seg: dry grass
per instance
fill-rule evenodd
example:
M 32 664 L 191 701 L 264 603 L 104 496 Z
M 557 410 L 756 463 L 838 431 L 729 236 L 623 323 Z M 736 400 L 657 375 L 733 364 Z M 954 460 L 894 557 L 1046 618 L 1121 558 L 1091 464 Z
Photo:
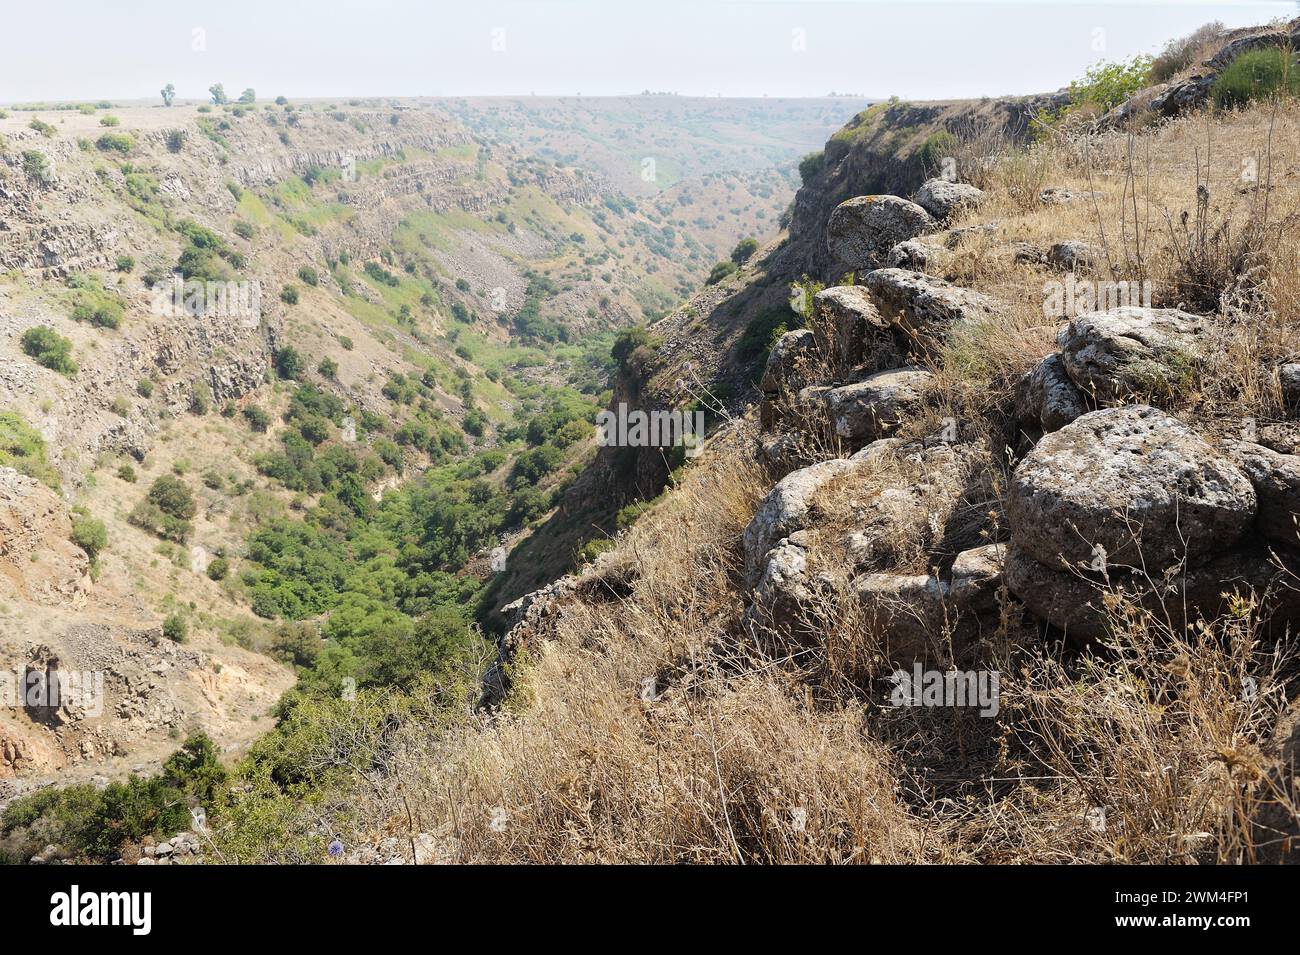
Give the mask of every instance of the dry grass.
M 433 833 L 441 858 L 466 862 L 1243 862 L 1258 858 L 1260 833 L 1250 825 L 1262 797 L 1278 794 L 1263 749 L 1285 703 L 1290 668 L 1283 652 L 1263 641 L 1253 606 L 1237 602 L 1226 617 L 1185 629 L 1117 599 L 1110 601 L 1112 637 L 1090 647 L 1047 645 L 1003 593 L 1001 618 L 971 643 L 960 664 L 1000 673 L 1000 712 L 988 719 L 966 709 L 889 707 L 887 638 L 842 585 L 828 590 L 799 638 L 772 640 L 746 627 L 740 536 L 773 478 L 753 457 L 754 437 L 740 423 L 689 470 L 682 484 L 621 537 L 598 571 L 626 582 L 614 597 L 565 601 L 520 665 L 511 706 L 495 718 L 471 717 L 444 729 L 404 724 L 386 786 L 365 788 L 353 808 L 375 830 Z M 1190 117 L 1133 138 L 1119 134 L 1047 145 L 1007 166 L 981 161 L 991 201 L 962 224 L 999 220 L 997 232 L 970 236 L 946 259 L 944 275 L 1006 302 L 1003 318 L 957 336 L 936 361 L 939 384 L 931 410 L 906 426 L 906 437 L 924 437 L 955 416 L 963 439 L 988 449 L 974 493 L 958 509 L 988 508 L 980 525 L 993 536 L 1008 457 L 1003 413 L 1016 377 L 1052 348 L 1057 321 L 1043 315 L 1044 284 L 1061 276 L 1011 259 L 1009 244 L 1082 239 L 1104 250 L 1093 278 L 1150 278 L 1164 304 L 1214 286 L 1226 314 L 1212 319 L 1216 344 L 1179 410 L 1211 431 L 1243 414 L 1277 415 L 1276 387 L 1262 368 L 1297 349 L 1300 282 L 1295 276 L 1300 185 L 1287 157 L 1300 154 L 1300 115 L 1261 107 L 1213 119 Z M 925 477 L 894 462 L 844 483 L 820 516 L 831 537 L 856 521 L 854 500 Z M 923 572 L 935 559 L 935 539 L 898 539 L 892 568 Z M 1096 199 L 1049 207 L 1025 199 L 1044 185 L 1100 192 Z M 1246 263 L 1256 266 L 1251 295 L 1224 299 L 1222 287 Z M 1241 188 L 1241 160 L 1252 155 L 1259 161 L 1261 189 Z M 949 621 L 932 634 L 941 664 L 954 657 L 941 651 Z M 810 439 L 809 458 L 839 453 Z M 975 144 L 970 153 L 987 161 L 994 147 Z

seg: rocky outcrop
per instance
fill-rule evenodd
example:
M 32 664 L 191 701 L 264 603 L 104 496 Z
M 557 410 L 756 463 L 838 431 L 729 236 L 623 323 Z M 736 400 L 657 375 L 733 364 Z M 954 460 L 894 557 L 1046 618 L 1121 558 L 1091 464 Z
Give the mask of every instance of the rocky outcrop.
M 842 272 L 874 269 L 883 265 L 890 250 L 899 243 L 933 230 L 936 226 L 933 217 L 920 206 L 896 196 L 872 195 L 853 198 L 841 203 L 831 215 L 827 228 L 827 244 L 836 267 Z
M 806 384 L 817 356 L 817 348 L 813 332 L 805 329 L 787 333 L 778 340 L 771 350 L 760 384 L 762 395 L 760 410 L 762 427 L 771 429 L 780 419 L 784 404 L 791 395 L 798 393 Z
M 1111 310 L 1086 313 L 1070 321 L 1057 336 L 1065 371 L 1083 393 L 1099 402 L 1115 402 L 1131 398 L 1166 399 L 1186 392 L 1191 387 L 1205 325 L 1199 317 L 1176 309 L 1159 309 L 1136 306 L 1123 306 Z
M 896 268 L 883 268 L 868 273 L 864 281 L 874 298 L 883 317 L 900 328 L 923 350 L 931 349 L 943 341 L 949 328 L 960 323 L 973 323 L 993 317 L 1001 311 L 998 304 L 983 294 L 957 286 L 937 277 Z
M 973 185 L 944 179 L 929 179 L 917 191 L 914 198 L 916 203 L 937 220 L 945 221 L 961 210 L 977 208 L 984 198 L 984 192 Z
M 1068 240 L 1055 243 L 1046 251 L 1045 260 L 1047 264 L 1062 271 L 1079 271 L 1093 268 L 1101 259 L 1099 251 L 1089 244 L 1076 240 Z
M 1257 508 L 1256 494 L 1248 479 L 1232 462 L 1179 420 L 1147 405 L 1092 411 L 1044 438 L 1015 469 L 1008 493 L 1007 514 L 1019 551 L 1052 568 L 1130 564 L 1157 573 L 1186 559 L 1195 560 L 1236 546 L 1254 522 Z
M 89 560 L 85 552 L 72 543 L 72 521 L 67 508 L 59 497 L 45 485 L 8 467 L 0 467 L 0 583 L 9 595 L 49 605 L 75 605 L 84 600 L 89 581 Z
M 1087 400 L 1068 375 L 1060 355 L 1055 353 L 1047 356 L 1022 378 L 1017 388 L 1015 410 L 1015 417 L 1020 426 L 1030 430 L 1035 436 L 1059 430 L 1089 410 Z
M 1290 547 L 1300 547 L 1300 456 L 1280 453 L 1259 445 L 1243 442 L 1230 442 L 1225 447 L 1226 453 L 1249 479 L 1255 491 L 1258 503 L 1257 532 L 1266 539 Z
M 828 390 L 823 397 L 832 433 L 849 448 L 856 449 L 891 434 L 908 418 L 919 411 L 926 393 L 933 386 L 934 376 L 923 369 L 906 367 L 875 373 L 858 382 Z

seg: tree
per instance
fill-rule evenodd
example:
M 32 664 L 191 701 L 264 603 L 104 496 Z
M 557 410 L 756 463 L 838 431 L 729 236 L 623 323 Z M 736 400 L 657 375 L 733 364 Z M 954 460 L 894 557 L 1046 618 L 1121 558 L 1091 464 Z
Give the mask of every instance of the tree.
M 154 481 L 148 493 L 148 499 L 166 514 L 179 519 L 186 520 L 192 519 L 197 513 L 197 506 L 187 485 L 178 478 L 170 475 L 163 475 Z
M 70 340 L 60 335 L 49 326 L 41 325 L 27 329 L 20 338 L 21 346 L 26 354 L 36 360 L 38 364 L 69 376 L 76 373 L 77 367 L 71 356 L 72 344 Z
M 252 88 L 247 88 L 240 94 L 239 101 L 240 103 L 251 104 L 255 102 L 256 98 L 255 90 Z
M 216 83 L 209 88 L 209 92 L 214 105 L 223 105 L 229 102 L 222 83 Z
M 304 371 L 304 363 L 300 354 L 291 346 L 286 346 L 274 352 L 274 364 L 278 375 L 285 379 L 300 379 Z
M 758 248 L 758 241 L 752 237 L 746 237 L 739 242 L 731 254 L 731 261 L 739 265 L 745 263 L 754 253 Z
M 175 86 L 171 83 L 167 83 L 160 92 L 165 106 L 172 107 L 175 94 Z

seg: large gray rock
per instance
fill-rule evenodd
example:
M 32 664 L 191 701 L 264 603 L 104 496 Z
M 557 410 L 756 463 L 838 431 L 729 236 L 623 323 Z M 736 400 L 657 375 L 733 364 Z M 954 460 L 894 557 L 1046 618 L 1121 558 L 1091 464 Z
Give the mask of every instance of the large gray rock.
M 1121 401 L 1136 396 L 1152 399 L 1166 398 L 1182 393 L 1190 387 L 1200 350 L 1200 338 L 1206 327 L 1197 316 L 1175 309 L 1159 309 L 1136 306 L 1122 306 L 1111 310 L 1086 313 L 1068 322 L 1058 334 L 1058 343 L 1067 374 L 1085 394 L 1101 402 Z
M 812 328 L 820 353 L 825 356 L 830 378 L 841 378 L 869 357 L 888 357 L 898 353 L 889 328 L 880 315 L 867 289 L 862 285 L 828 287 L 813 297 L 814 317 Z
M 1300 456 L 1279 453 L 1259 445 L 1245 442 L 1233 442 L 1225 445 L 1226 453 L 1249 479 L 1254 487 L 1258 503 L 1257 528 L 1260 534 L 1266 538 L 1291 547 L 1300 547 Z
M 1152 99 L 1150 106 L 1151 110 L 1165 117 L 1172 117 L 1204 104 L 1208 99 L 1216 77 L 1210 73 L 1209 75 L 1195 75 L 1173 84 L 1167 85 L 1165 89 Z
M 801 329 L 785 333 L 772 347 L 760 384 L 761 390 L 767 394 L 785 391 L 797 391 L 808 383 L 807 372 L 811 364 L 816 360 L 817 348 L 812 331 Z
M 856 462 L 845 459 L 830 459 L 793 472 L 777 483 L 768 494 L 743 534 L 743 546 L 747 579 L 753 584 L 759 579 L 767 553 L 782 539 L 807 526 L 810 508 L 817 493 L 831 481 L 862 466 L 862 462 Z
M 898 197 L 887 195 L 858 196 L 841 203 L 830 215 L 827 234 L 828 249 L 841 271 L 867 270 L 879 267 L 895 244 L 933 230 L 937 223 L 921 206 Z
M 1069 377 L 1059 354 L 1055 353 L 1047 356 L 1029 372 L 1024 375 L 1017 387 L 1015 411 L 1017 422 L 1025 427 L 1047 433 L 1058 430 L 1089 410 L 1085 397 Z
M 1253 524 L 1257 508 L 1255 492 L 1245 474 L 1183 423 L 1156 409 L 1141 405 L 1090 412 L 1042 439 L 1013 472 L 1006 512 L 1018 548 L 1049 567 L 1090 565 L 1099 560 L 1106 564 L 1143 566 L 1155 574 L 1185 558 L 1194 559 L 1233 547 Z
M 1234 59 L 1247 52 L 1269 48 L 1283 48 L 1290 52 L 1291 40 L 1287 32 L 1279 30 L 1270 30 L 1266 32 L 1242 37 L 1232 41 L 1218 50 L 1204 65 L 1213 70 L 1220 70 L 1229 65 Z
M 1248 546 L 1218 554 L 1197 565 L 1170 574 L 1134 573 L 1115 570 L 1104 576 L 1087 571 L 1055 570 L 1039 562 L 1013 542 L 1006 555 L 1004 577 L 1008 588 L 1034 616 L 1075 637 L 1088 640 L 1104 637 L 1116 622 L 1122 626 L 1126 610 L 1121 603 L 1147 611 L 1181 629 L 1199 620 L 1214 620 L 1229 611 L 1232 597 L 1253 597 L 1259 601 L 1259 618 L 1277 633 L 1286 633 L 1300 618 L 1296 591 L 1286 585 L 1287 571 L 1275 565 L 1272 555 L 1261 548 Z
M 966 208 L 976 208 L 984 198 L 984 192 L 973 185 L 937 178 L 925 181 L 915 194 L 915 202 L 937 220 L 945 220 L 960 210 Z
M 771 430 L 781 418 L 785 400 L 807 385 L 819 363 L 819 352 L 812 332 L 804 329 L 786 333 L 776 342 L 771 350 L 760 384 L 762 399 L 760 406 L 760 425 L 765 430 Z
M 1054 243 L 1047 251 L 1045 257 L 1047 264 L 1063 271 L 1076 271 L 1089 269 L 1095 266 L 1101 259 L 1101 254 L 1096 248 L 1084 242 L 1075 239 Z
M 958 323 L 974 322 L 995 317 L 1000 311 L 998 304 L 980 293 L 954 285 L 942 279 L 918 272 L 886 267 L 868 273 L 864 280 L 875 299 L 882 317 L 901 328 L 924 348 L 934 347 L 944 339 L 949 328 Z
M 747 615 L 751 621 L 786 634 L 802 629 L 814 598 L 815 587 L 808 574 L 808 556 L 802 532 L 796 532 L 791 538 L 783 539 L 766 554 L 759 577 L 753 589 L 751 607 Z
M 1007 544 L 993 543 L 963 551 L 956 557 L 951 568 L 950 593 L 955 605 L 962 610 L 973 611 L 988 611 L 996 608 L 999 588 L 1003 585 L 1003 568 L 1006 558 Z
M 1300 363 L 1289 362 L 1281 365 L 1278 370 L 1279 384 L 1283 403 L 1289 412 L 1300 408 Z
M 855 448 L 892 434 L 922 403 L 926 393 L 934 384 L 934 375 L 920 368 L 905 367 L 872 374 L 860 382 L 831 389 L 824 396 L 832 432 L 842 441 Z
M 940 249 L 918 239 L 912 239 L 897 244 L 892 248 L 886 257 L 885 266 L 918 271 L 923 271 L 935 261 Z
M 949 586 L 932 575 L 913 575 L 886 573 L 873 573 L 860 576 L 853 581 L 853 589 L 867 616 L 869 624 L 881 642 L 881 649 L 886 659 L 895 662 L 918 658 L 946 656 L 957 625 L 957 610 L 950 606 Z

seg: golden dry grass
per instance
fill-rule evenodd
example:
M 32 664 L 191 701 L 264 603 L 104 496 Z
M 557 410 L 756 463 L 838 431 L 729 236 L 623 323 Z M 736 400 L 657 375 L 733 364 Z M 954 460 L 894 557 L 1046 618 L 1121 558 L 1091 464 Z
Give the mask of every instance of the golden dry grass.
M 763 641 L 746 624 L 740 536 L 773 479 L 753 456 L 754 438 L 739 421 L 688 471 L 684 481 L 624 535 L 595 571 L 627 583 L 615 596 L 564 600 L 517 664 L 514 696 L 502 714 L 458 720 L 449 728 L 404 724 L 385 787 L 361 792 L 353 809 L 375 829 L 433 833 L 441 859 L 463 862 L 804 862 L 1169 863 L 1254 861 L 1258 835 L 1249 824 L 1262 797 L 1275 792 L 1263 748 L 1285 702 L 1290 665 L 1283 651 L 1261 639 L 1253 605 L 1237 602 L 1225 618 L 1201 623 L 1189 631 L 1117 599 L 1111 601 L 1114 635 L 1088 648 L 1047 644 L 1004 603 L 1000 625 L 975 642 L 972 665 L 1000 673 L 1000 711 L 991 719 L 960 708 L 892 708 L 880 635 L 849 600 L 832 597 L 814 616 L 820 631 L 812 641 Z M 1294 275 L 1300 183 L 1288 157 L 1300 154 L 1300 112 L 1261 107 L 1216 118 L 1189 117 L 1130 139 L 1121 134 L 1049 143 L 984 174 L 991 201 L 965 222 L 1000 221 L 997 232 L 966 239 L 943 265 L 946 276 L 1006 302 L 1006 317 L 952 342 L 939 360 L 940 400 L 910 431 L 921 437 L 947 415 L 959 415 L 964 435 L 990 449 L 987 486 L 993 506 L 1003 487 L 997 418 L 1017 377 L 1052 347 L 1057 322 L 1043 315 L 1043 285 L 1059 275 L 1012 260 L 1009 243 L 1083 239 L 1106 250 L 1101 276 L 1151 278 L 1165 305 L 1189 266 L 1175 247 L 1183 209 L 1195 216 L 1198 179 L 1210 195 L 1204 214 L 1239 231 L 1253 222 L 1277 223 L 1280 239 L 1258 254 L 1257 294 L 1244 310 L 1216 319 L 1216 347 L 1181 410 L 1206 423 L 1280 411 L 1265 366 L 1295 348 L 1300 282 Z M 1024 196 L 1046 185 L 1102 192 L 1097 200 L 1044 207 Z M 1254 156 L 1269 190 L 1241 189 L 1241 159 Z M 925 541 L 899 540 L 912 568 L 924 571 Z

